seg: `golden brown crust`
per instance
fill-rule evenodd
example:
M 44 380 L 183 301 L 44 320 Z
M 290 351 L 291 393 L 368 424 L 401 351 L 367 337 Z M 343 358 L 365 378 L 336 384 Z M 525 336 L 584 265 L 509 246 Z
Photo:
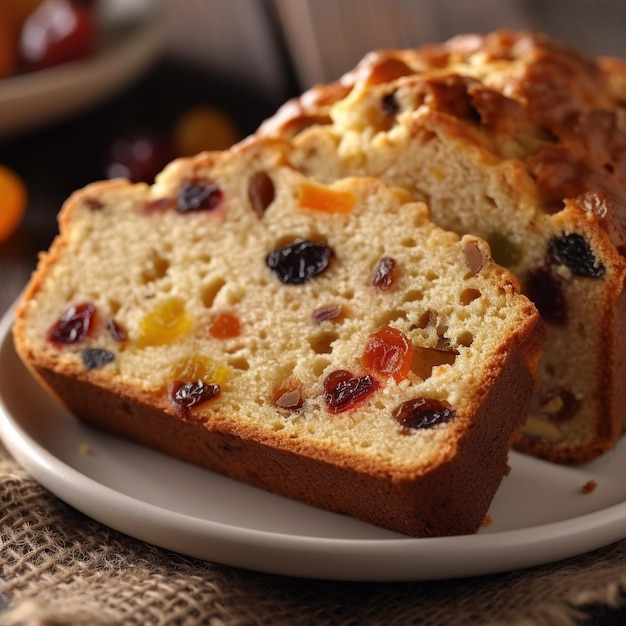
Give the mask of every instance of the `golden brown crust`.
M 508 469 L 508 451 L 512 438 L 510 428 L 502 428 L 502 415 L 509 414 L 511 406 L 528 405 L 528 391 L 534 384 L 534 359 L 540 348 L 542 333 L 541 325 L 535 322 L 522 345 L 509 345 L 493 365 L 488 377 L 496 383 L 490 386 L 486 380 L 482 388 L 488 390 L 475 404 L 474 426 L 464 432 L 456 454 L 429 474 L 427 481 L 416 480 L 412 477 L 392 479 L 375 466 L 357 470 L 349 458 L 343 464 L 328 454 L 315 458 L 282 439 L 264 443 L 250 433 L 245 436 L 208 428 L 200 420 L 184 419 L 154 405 L 154 398 L 133 398 L 74 376 L 35 367 L 33 373 L 73 413 L 94 426 L 208 469 L 317 507 L 354 516 L 372 524 L 412 536 L 448 536 L 478 532 L 492 499 Z M 520 412 L 515 430 L 523 424 L 524 414 Z

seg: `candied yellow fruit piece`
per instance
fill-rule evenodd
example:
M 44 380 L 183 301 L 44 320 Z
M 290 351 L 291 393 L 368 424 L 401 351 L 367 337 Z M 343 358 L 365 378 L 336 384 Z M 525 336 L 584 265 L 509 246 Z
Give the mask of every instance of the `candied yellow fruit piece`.
M 183 300 L 176 297 L 170 297 L 162 302 L 150 313 L 141 320 L 140 327 L 140 332 L 136 342 L 139 347 L 155 346 L 169 344 L 188 332 L 192 326 L 192 320 L 186 311 Z
M 199 355 L 187 358 L 176 363 L 170 370 L 170 379 L 177 381 L 201 381 L 211 384 L 216 384 L 223 386 L 228 380 L 230 376 L 230 371 L 228 367 L 217 363 L 205 356 Z
M 354 194 L 347 192 L 334 190 L 324 187 L 304 182 L 300 186 L 300 207 L 316 211 L 328 213 L 341 213 L 345 214 L 351 212 L 356 202 L 356 198 Z

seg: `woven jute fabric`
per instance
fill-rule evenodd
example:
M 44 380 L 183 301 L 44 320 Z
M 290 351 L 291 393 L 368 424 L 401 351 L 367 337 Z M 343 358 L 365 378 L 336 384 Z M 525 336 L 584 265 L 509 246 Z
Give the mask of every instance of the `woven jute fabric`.
M 549 566 L 464 580 L 379 584 L 305 580 L 250 572 L 184 557 L 146 544 L 112 530 L 82 515 L 45 490 L 14 462 L 0 444 L 0 625 L 5 626 L 38 626 L 189 625 L 230 626 L 281 625 L 352 626 L 414 624 L 428 626 L 468 625 L 569 626 L 580 623 L 581 609 L 589 603 L 617 604 L 626 588 L 626 541 Z

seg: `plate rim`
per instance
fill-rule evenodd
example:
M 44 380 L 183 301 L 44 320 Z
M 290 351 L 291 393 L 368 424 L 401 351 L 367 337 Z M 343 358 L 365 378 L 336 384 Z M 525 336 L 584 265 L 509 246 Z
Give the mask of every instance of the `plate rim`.
M 127 26 L 123 35 L 104 42 L 103 48 L 89 58 L 72 61 L 45 69 L 11 76 L 0 80 L 0 139 L 11 138 L 24 131 L 45 125 L 91 105 L 121 89 L 136 77 L 158 52 L 165 37 L 166 14 L 159 0 L 142 18 Z M 35 111 L 32 107 L 33 102 L 45 98 L 46 108 Z M 90 89 L 83 88 L 86 81 Z M 120 67 L 124 68 L 123 72 L 118 71 Z
M 84 474 L 58 457 L 26 432 L 17 418 L 11 414 L 0 392 L 0 438 L 14 459 L 39 483 L 69 505 L 96 521 L 136 539 L 191 557 L 270 574 L 328 580 L 388 582 L 449 579 L 493 574 L 547 564 L 586 553 L 626 538 L 626 500 L 573 518 L 527 527 L 482 534 L 427 538 L 397 537 L 352 539 L 299 535 L 242 527 L 177 512 L 127 494 Z M 14 350 L 11 330 L 14 310 L 13 305 L 0 320 L 0 367 L 6 350 Z M 201 541 L 201 545 L 190 551 L 188 547 L 190 538 Z M 483 559 L 488 550 L 490 559 Z M 436 567 L 430 560 L 437 558 Z

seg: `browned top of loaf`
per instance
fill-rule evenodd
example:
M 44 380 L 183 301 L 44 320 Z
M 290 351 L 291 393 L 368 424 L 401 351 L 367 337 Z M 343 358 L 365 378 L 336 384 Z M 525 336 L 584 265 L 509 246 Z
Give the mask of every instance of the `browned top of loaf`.
M 406 50 L 380 50 L 367 54 L 356 68 L 331 84 L 314 86 L 301 96 L 290 101 L 261 126 L 260 134 L 292 137 L 313 124 L 331 124 L 331 107 L 355 90 L 384 87 L 388 95 L 387 102 L 364 123 L 384 129 L 395 112 L 394 92 L 410 86 L 415 110 L 426 108 L 446 114 L 447 129 L 498 158 L 516 158 L 524 161 L 540 192 L 544 210 L 559 209 L 566 198 L 577 198 L 585 210 L 601 219 L 618 249 L 625 250 L 626 232 L 626 62 L 613 58 L 589 57 L 543 35 L 530 32 L 501 31 L 485 35 L 462 35 L 441 44 Z M 459 122 L 452 126 L 450 117 Z

